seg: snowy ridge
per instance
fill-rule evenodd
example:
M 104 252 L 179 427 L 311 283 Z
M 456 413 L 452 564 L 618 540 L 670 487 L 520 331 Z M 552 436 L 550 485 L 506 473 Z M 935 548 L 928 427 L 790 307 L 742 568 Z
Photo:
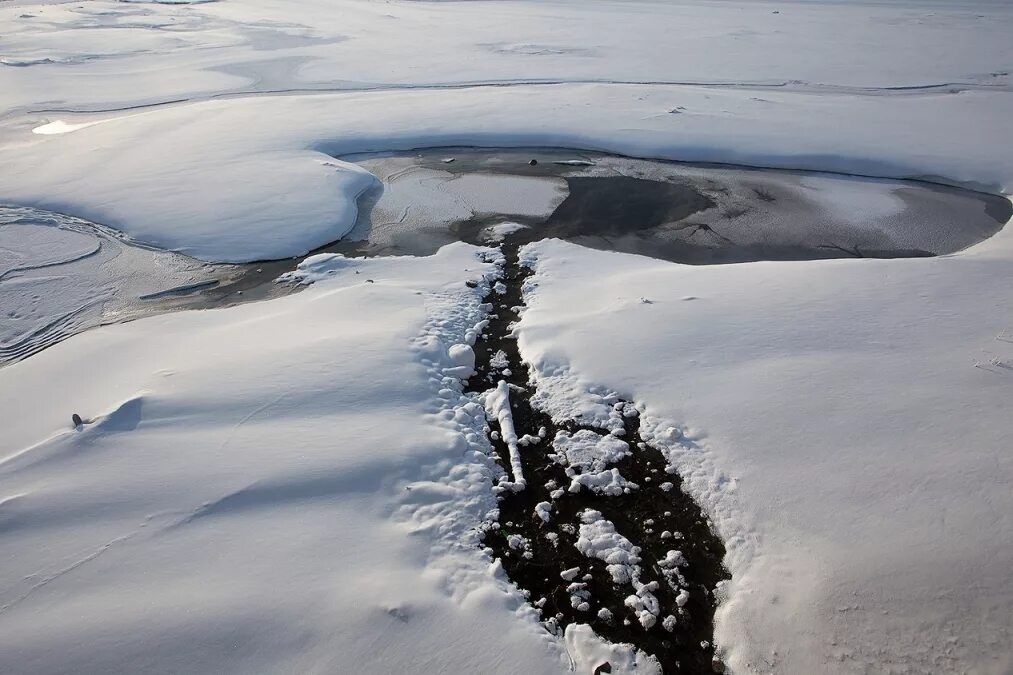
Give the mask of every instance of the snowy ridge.
M 332 260 L 338 270 L 297 295 L 220 310 L 180 313 L 94 330 L 0 371 L 0 411 L 6 414 L 0 466 L 0 512 L 12 552 L 0 567 L 8 583 L 0 594 L 0 669 L 7 673 L 107 672 L 123 659 L 147 663 L 153 672 L 287 673 L 317 668 L 381 674 L 428 664 L 451 672 L 475 672 L 506 659 L 527 671 L 548 675 L 606 648 L 585 633 L 556 639 L 542 628 L 522 597 L 481 553 L 477 528 L 495 507 L 491 481 L 502 474 L 488 456 L 483 406 L 460 392 L 459 360 L 449 354 L 482 319 L 481 294 L 496 266 L 476 259 L 476 248 L 455 243 L 431 258 Z M 87 623 L 72 619 L 99 597 L 118 598 Z M 60 372 L 80 374 L 77 386 L 55 389 L 44 384 Z M 397 645 L 377 661 L 373 639 L 388 632 Z M 71 411 L 80 413 L 86 423 L 76 430 L 69 427 Z M 123 624 L 132 626 L 130 644 L 119 642 Z M 61 635 L 60 649 L 47 640 Z
M 596 252 L 554 240 L 532 244 L 526 254 L 536 262 L 524 317 L 517 329 L 522 354 L 535 365 L 540 387 L 557 390 L 554 402 L 573 401 L 576 411 L 589 407 L 580 395 L 602 381 L 642 403 L 644 439 L 662 449 L 725 542 L 732 581 L 723 585 L 714 638 L 721 655 L 735 672 L 868 672 L 890 661 L 915 672 L 961 672 L 971 665 L 985 672 L 1003 672 L 1008 655 L 993 646 L 1009 642 L 1011 597 L 1007 564 L 1009 495 L 995 473 L 1003 462 L 1008 415 L 995 397 L 1009 385 L 1008 368 L 982 369 L 983 355 L 1004 362 L 1013 352 L 1003 337 L 1011 307 L 1008 295 L 995 290 L 1011 277 L 1008 228 L 990 240 L 956 255 L 923 260 L 803 262 L 697 267 L 654 263 L 637 256 Z M 952 599 L 943 611 L 930 587 Z M 651 288 L 652 304 L 640 303 L 641 288 Z
M 997 190 L 1013 185 L 1013 171 L 1006 168 L 1003 150 L 989 139 L 1003 134 L 1003 112 L 1013 116 L 1013 96 L 992 91 L 937 96 L 930 107 L 919 97 L 854 97 L 773 92 L 760 99 L 745 91 L 640 85 L 566 84 L 550 87 L 473 88 L 431 92 L 406 91 L 256 97 L 195 103 L 122 116 L 104 116 L 102 123 L 55 135 L 31 135 L 4 149 L 12 164 L 37 166 L 37 171 L 0 173 L 0 197 L 25 204 L 65 211 L 117 227 L 139 241 L 210 260 L 236 262 L 300 255 L 343 236 L 355 225 L 357 197 L 377 183 L 372 175 L 331 155 L 445 145 L 558 146 L 656 158 L 843 172 L 883 177 L 944 176 L 946 181 L 971 183 Z M 907 140 L 914 136 L 934 140 L 916 151 Z M 453 128 L 444 126 L 447 109 L 460 110 Z M 147 160 L 153 152 L 161 158 L 156 164 Z M 689 112 L 669 114 L 680 105 Z M 187 148 L 202 148 L 197 156 Z

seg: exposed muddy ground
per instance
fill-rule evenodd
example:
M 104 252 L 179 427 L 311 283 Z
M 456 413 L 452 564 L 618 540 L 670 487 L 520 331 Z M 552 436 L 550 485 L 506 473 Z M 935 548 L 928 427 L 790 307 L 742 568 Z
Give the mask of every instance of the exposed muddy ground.
M 641 441 L 637 409 L 629 402 L 618 400 L 613 403 L 623 428 L 607 442 L 628 444 L 629 454 L 596 469 L 617 470 L 626 487 L 597 492 L 586 486 L 573 490 L 574 478 L 593 469 L 562 464 L 553 443 L 559 431 L 563 442 L 582 431 L 585 439 L 607 438 L 610 432 L 565 421 L 559 423 L 530 404 L 535 389 L 510 330 L 523 304 L 521 286 L 530 271 L 518 264 L 518 246 L 533 234 L 524 230 L 508 235 L 501 248 L 506 256 L 502 285 L 486 299 L 494 305 L 487 328 L 475 347 L 477 375 L 469 380 L 469 390 L 481 393 L 504 381 L 510 386 L 510 407 L 516 436 L 528 439 L 519 452 L 527 485 L 519 491 L 507 485 L 499 494 L 499 521 L 487 524 L 484 542 L 501 561 L 510 579 L 525 591 L 551 630 L 573 623 L 586 623 L 609 641 L 632 644 L 658 659 L 666 673 L 705 673 L 721 667 L 713 652 L 713 618 L 716 605 L 715 588 L 729 576 L 722 564 L 725 549 L 697 504 L 682 491 L 679 475 L 667 471 L 663 453 Z M 616 532 L 637 547 L 640 594 L 630 580 L 618 584 L 606 560 L 587 556 L 577 545 L 587 546 L 586 521 L 596 513 L 614 526 Z M 513 482 L 509 449 L 500 423 L 490 421 L 490 436 L 497 458 Z

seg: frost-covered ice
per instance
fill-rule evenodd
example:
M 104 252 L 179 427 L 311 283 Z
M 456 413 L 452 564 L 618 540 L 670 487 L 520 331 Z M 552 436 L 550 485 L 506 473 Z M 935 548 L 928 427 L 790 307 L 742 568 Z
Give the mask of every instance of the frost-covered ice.
M 115 231 L 66 215 L 27 208 L 0 206 L 0 364 L 28 356 L 70 335 L 106 321 L 141 316 L 148 311 L 139 300 L 150 299 L 169 289 L 195 284 L 214 284 L 229 275 L 222 269 L 207 270 L 200 262 L 174 253 L 150 250 L 131 245 Z

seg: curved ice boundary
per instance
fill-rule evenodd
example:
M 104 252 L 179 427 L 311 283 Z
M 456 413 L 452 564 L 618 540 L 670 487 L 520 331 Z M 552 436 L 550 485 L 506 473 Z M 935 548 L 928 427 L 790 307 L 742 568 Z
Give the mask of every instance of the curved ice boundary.
M 384 91 L 313 95 L 263 96 L 177 105 L 139 113 L 38 119 L 36 126 L 51 132 L 55 121 L 64 121 L 66 133 L 30 134 L 4 149 L 8 171 L 0 173 L 0 199 L 77 214 L 121 229 L 140 241 L 211 261 L 242 262 L 300 255 L 341 237 L 355 224 L 355 197 L 375 182 L 367 172 L 332 157 L 351 153 L 449 145 L 573 147 L 643 157 L 832 171 L 891 178 L 944 175 L 947 182 L 971 184 L 997 192 L 1013 183 L 1005 145 L 994 141 L 1007 133 L 1005 121 L 1013 116 L 1013 98 L 1003 93 L 975 91 L 936 99 L 930 107 L 918 97 L 859 97 L 828 93 L 766 92 L 762 101 L 747 91 L 659 85 L 562 84 L 557 86 L 478 87 L 438 91 Z

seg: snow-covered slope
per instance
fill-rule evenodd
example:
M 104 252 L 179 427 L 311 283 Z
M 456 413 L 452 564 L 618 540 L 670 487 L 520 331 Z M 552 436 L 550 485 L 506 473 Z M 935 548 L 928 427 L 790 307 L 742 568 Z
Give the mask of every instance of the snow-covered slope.
M 561 652 L 480 556 L 470 531 L 494 504 L 489 488 L 489 466 L 467 410 L 454 414 L 461 387 L 441 377 L 447 350 L 478 318 L 479 296 L 463 282 L 488 271 L 469 246 L 446 247 L 437 258 L 350 264 L 335 280 L 283 301 L 218 311 L 178 314 L 92 332 L 2 371 L 4 450 L 0 471 L 0 521 L 4 534 L 0 612 L 0 671 L 7 673 L 105 672 L 190 673 L 395 672 L 559 672 Z M 95 421 L 72 431 L 72 412 Z
M 357 167 L 327 155 L 442 145 L 541 145 L 593 149 L 650 157 L 849 172 L 886 177 L 941 175 L 951 181 L 1003 187 L 1013 184 L 1008 149 L 1000 142 L 1013 115 L 1013 94 L 992 92 L 888 97 L 768 92 L 759 100 L 755 91 L 666 86 L 579 84 L 551 86 L 481 87 L 447 91 L 411 91 L 251 97 L 167 107 L 141 113 L 120 114 L 98 124 L 60 134 L 29 134 L 25 128 L 5 153 L 9 161 L 33 170 L 0 173 L 0 195 L 11 201 L 75 214 L 125 231 L 138 240 L 210 260 L 239 261 L 296 256 L 340 237 L 355 225 L 355 196 L 372 184 L 373 178 Z
M 694 444 L 671 444 L 677 464 L 694 477 L 690 487 L 711 512 L 728 544 L 734 590 L 719 619 L 717 637 L 741 672 L 905 672 L 1008 673 L 1013 626 L 1013 507 L 1008 398 L 1013 382 L 1013 233 L 1003 232 L 990 247 L 945 258 L 889 261 L 853 260 L 698 267 L 664 264 L 640 257 L 598 252 L 553 240 L 531 246 L 537 271 L 520 329 L 521 352 L 547 374 L 566 369 L 572 378 L 556 382 L 559 396 L 602 384 L 645 403 L 659 426 L 685 425 Z
M 552 144 L 659 157 L 902 176 L 923 175 L 1009 192 L 1013 6 L 1006 2 L 935 0 L 884 2 L 401 2 L 242 0 L 187 4 L 140 2 L 34 3 L 16 0 L 0 6 L 0 200 L 60 210 L 121 229 L 137 239 L 219 261 L 299 254 L 348 230 L 355 216 L 354 196 L 373 180 L 331 154 L 447 144 Z M 621 672 L 635 656 L 596 644 L 581 630 L 552 640 L 475 547 L 471 529 L 493 505 L 475 408 L 457 411 L 459 385 L 442 377 L 448 350 L 478 318 L 477 292 L 463 283 L 488 271 L 468 246 L 456 245 L 431 258 L 358 262 L 298 296 L 221 311 L 172 315 L 91 331 L 0 371 L 0 672 L 543 672 L 586 671 L 606 657 Z M 692 268 L 544 242 L 529 251 L 540 267 L 520 332 L 525 355 L 561 373 L 560 399 L 599 384 L 638 398 L 727 541 L 733 584 L 716 626 L 719 647 L 736 673 L 1009 672 L 1013 607 L 1010 437 L 1013 234 L 1005 232 L 967 252 L 931 260 L 831 261 Z M 96 421 L 71 432 L 72 412 Z M 696 448 L 667 428 L 688 427 Z

